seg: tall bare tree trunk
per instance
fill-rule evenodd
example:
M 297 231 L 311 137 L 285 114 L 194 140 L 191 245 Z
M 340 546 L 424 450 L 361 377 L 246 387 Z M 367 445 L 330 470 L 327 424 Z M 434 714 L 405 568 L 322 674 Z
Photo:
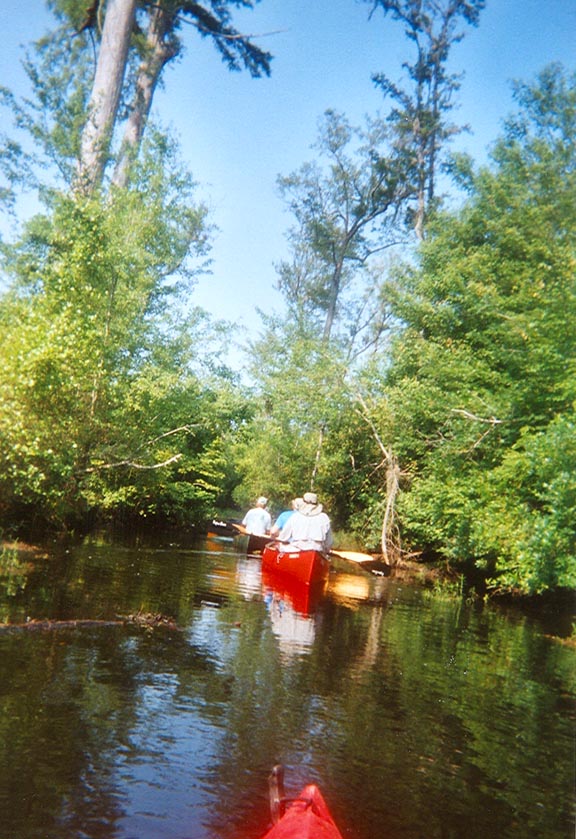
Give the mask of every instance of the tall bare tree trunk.
M 386 502 L 381 534 L 381 544 L 382 552 L 387 562 L 390 562 L 390 557 L 388 551 L 388 545 L 392 542 L 395 513 L 395 506 L 396 498 L 399 488 L 399 482 L 400 470 L 395 457 L 391 452 L 386 452 L 388 458 L 388 462 L 386 474 Z
M 179 46 L 175 40 L 165 41 L 166 35 L 174 29 L 174 13 L 159 5 L 151 9 L 146 44 L 146 52 L 140 64 L 137 77 L 134 98 L 125 130 L 119 157 L 113 177 L 114 186 L 125 187 L 128 181 L 130 165 L 137 155 L 144 133 L 156 87 L 164 66 L 179 53 Z
M 108 0 L 96 70 L 89 106 L 89 115 L 82 135 L 80 156 L 77 175 L 77 189 L 82 192 L 89 193 L 101 184 L 105 169 L 106 161 L 117 113 L 125 73 L 131 34 L 135 16 L 136 0 Z

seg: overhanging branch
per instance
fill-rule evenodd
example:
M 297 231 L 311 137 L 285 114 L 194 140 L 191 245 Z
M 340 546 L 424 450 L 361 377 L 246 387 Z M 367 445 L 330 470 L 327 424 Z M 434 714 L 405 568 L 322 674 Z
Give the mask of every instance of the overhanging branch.
M 84 469 L 85 473 L 91 473 L 103 470 L 125 467 L 141 470 L 153 470 L 165 467 L 181 459 L 183 453 L 178 453 L 162 462 L 149 465 L 139 463 L 129 460 L 125 460 L 113 463 L 102 464 Z

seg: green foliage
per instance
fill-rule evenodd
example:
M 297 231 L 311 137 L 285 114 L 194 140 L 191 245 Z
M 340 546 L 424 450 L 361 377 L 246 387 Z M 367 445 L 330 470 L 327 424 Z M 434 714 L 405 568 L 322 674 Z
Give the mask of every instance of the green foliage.
M 337 424 L 343 405 L 342 360 L 335 351 L 327 353 L 324 343 L 314 335 L 313 330 L 307 332 L 301 326 L 266 317 L 267 331 L 252 345 L 252 356 L 255 360 L 252 372 L 258 384 L 254 419 L 241 429 L 234 446 L 234 458 L 241 480 L 234 496 L 241 505 L 248 503 L 262 493 L 285 504 L 290 499 L 307 491 L 313 484 L 326 500 L 326 492 L 332 497 L 330 489 L 330 468 L 324 457 L 323 441 Z
M 369 0 L 373 12 L 378 8 L 402 25 L 407 38 L 415 48 L 416 54 L 412 62 L 405 61 L 402 66 L 408 77 L 408 87 L 401 86 L 382 73 L 375 74 L 372 79 L 392 104 L 388 120 L 394 129 L 396 147 L 404 162 L 408 194 L 413 198 L 408 212 L 420 241 L 424 235 L 424 224 L 437 206 L 436 185 L 445 157 L 445 150 L 450 138 L 463 130 L 449 121 L 448 117 L 454 106 L 454 94 L 459 90 L 461 77 L 448 72 L 448 61 L 451 48 L 465 37 L 460 23 L 476 26 L 486 0 L 406 0 Z
M 216 496 L 228 502 L 235 478 L 226 453 L 231 430 L 242 425 L 249 411 L 225 362 L 231 327 L 212 323 L 205 314 L 191 307 L 189 295 L 198 272 L 206 269 L 210 232 L 206 211 L 195 199 L 195 185 L 169 137 L 154 128 L 138 88 L 145 76 L 154 88 L 165 64 L 182 52 L 181 15 L 213 41 L 229 69 L 247 69 L 254 77 L 269 73 L 270 57 L 232 27 L 231 11 L 239 5 L 252 9 L 258 0 L 203 5 L 182 3 L 137 4 L 135 28 L 129 50 L 117 124 L 106 127 L 113 145 L 108 165 L 118 147 L 121 124 L 137 111 L 147 129 L 130 150 L 129 186 L 104 171 L 90 197 L 77 194 L 78 164 L 106 5 L 50 0 L 59 27 L 36 43 L 25 65 L 32 95 L 19 101 L 5 88 L 0 89 L 0 104 L 13 118 L 12 133 L 1 137 L 0 160 L 0 200 L 11 210 L 22 186 L 36 191 L 47 210 L 26 223 L 19 240 L 3 249 L 7 291 L 0 299 L 0 520 L 12 528 L 32 522 L 68 527 L 105 518 L 153 517 L 188 522 L 212 515 Z M 156 55 L 145 33 L 154 20 L 162 42 Z
M 92 516 L 107 517 L 120 514 L 197 519 L 211 511 L 225 471 L 216 443 L 240 408 L 237 404 L 217 397 L 202 370 L 201 342 L 210 330 L 200 313 L 176 316 L 174 304 L 186 294 L 208 248 L 205 210 L 194 202 L 194 185 L 179 164 L 169 142 L 152 135 L 131 188 L 113 193 L 107 200 L 56 196 L 51 216 L 37 216 L 26 227 L 21 241 L 8 250 L 7 268 L 15 279 L 12 289 L 0 302 L 2 372 L 0 376 L 0 445 L 2 516 L 5 521 L 34 516 L 64 527 Z M 223 394 L 230 385 L 223 379 Z
M 576 310 L 575 270 L 576 188 L 573 134 L 576 127 L 576 88 L 556 67 L 544 71 L 536 87 L 519 87 L 517 94 L 522 110 L 495 148 L 496 169 L 482 171 L 475 179 L 473 195 L 459 214 L 439 217 L 422 252 L 420 267 L 402 272 L 388 292 L 394 312 L 406 324 L 394 345 L 393 360 L 387 379 L 387 404 L 395 418 L 394 447 L 410 477 L 400 508 L 405 532 L 411 541 L 463 565 L 472 563 L 498 586 L 532 593 L 576 584 L 575 548 L 574 423 L 576 333 L 567 313 Z

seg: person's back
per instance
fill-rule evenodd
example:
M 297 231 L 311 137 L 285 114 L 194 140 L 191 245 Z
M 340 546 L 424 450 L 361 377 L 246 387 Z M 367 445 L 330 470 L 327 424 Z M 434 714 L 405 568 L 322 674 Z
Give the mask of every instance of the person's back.
M 270 531 L 271 525 L 271 514 L 265 509 L 267 505 L 268 501 L 266 497 L 259 497 L 256 503 L 256 506 L 247 512 L 242 522 L 246 529 L 247 533 L 255 535 L 265 535 Z
M 280 532 L 279 539 L 286 544 L 284 549 L 313 550 L 328 551 L 332 544 L 332 536 L 330 519 L 323 511 L 322 505 L 317 503 L 317 497 L 315 493 L 306 493 L 303 498 L 304 503 L 288 520 Z

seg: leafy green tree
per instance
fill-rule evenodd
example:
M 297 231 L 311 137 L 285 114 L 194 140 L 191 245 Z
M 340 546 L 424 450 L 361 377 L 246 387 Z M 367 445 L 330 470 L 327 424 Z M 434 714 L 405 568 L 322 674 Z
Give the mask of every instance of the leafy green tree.
M 236 499 L 244 505 L 262 493 L 284 503 L 314 487 L 332 506 L 336 493 L 332 491 L 329 465 L 325 462 L 323 444 L 337 423 L 345 399 L 342 383 L 342 358 L 335 347 L 328 353 L 324 342 L 311 330 L 306 331 L 302 324 L 288 323 L 282 318 L 266 316 L 266 331 L 252 344 L 251 355 L 254 360 L 251 371 L 255 382 L 254 395 L 257 406 L 253 419 L 240 430 L 234 445 L 234 458 L 241 480 L 235 492 Z
M 383 440 L 381 416 L 375 422 L 365 398 L 367 387 L 364 378 L 375 381 L 350 363 L 348 343 L 334 338 L 328 343 L 309 324 L 307 332 L 302 321 L 265 316 L 266 329 L 252 346 L 255 411 L 254 417 L 242 427 L 231 453 L 241 480 L 235 491 L 236 500 L 244 505 L 261 493 L 282 504 L 310 489 L 318 491 L 337 529 L 353 528 L 355 537 L 376 548 L 381 544 L 383 553 L 392 559 L 392 547 L 397 542 L 393 507 L 397 490 L 397 464 L 393 453 Z M 368 521 L 364 511 L 373 498 L 375 485 L 385 487 L 379 507 L 370 506 L 372 514 Z
M 22 240 L 9 249 L 7 269 L 16 281 L 0 302 L 2 372 L 0 376 L 0 461 L 4 520 L 29 520 L 33 516 L 65 527 L 89 516 L 111 516 L 124 509 L 148 514 L 203 516 L 217 494 L 223 466 L 214 446 L 238 408 L 222 400 L 222 411 L 200 368 L 203 323 L 196 312 L 180 319 L 174 312 L 173 303 L 187 294 L 207 252 L 208 232 L 205 209 L 194 201 L 194 184 L 181 165 L 174 148 L 161 135 L 151 136 L 130 186 L 116 200 L 103 203 L 99 197 L 58 196 L 51 215 L 37 216 L 26 226 Z
M 459 213 L 443 215 L 430 229 L 430 240 L 422 249 L 420 266 L 405 269 L 387 291 L 394 313 L 405 325 L 395 342 L 392 362 L 385 381 L 386 410 L 392 412 L 395 451 L 412 477 L 400 507 L 405 533 L 413 544 L 487 576 L 492 586 L 532 593 L 576 584 L 574 518 L 576 511 L 574 427 L 576 337 L 573 320 L 566 316 L 576 305 L 575 270 L 576 190 L 573 134 L 576 127 L 576 81 L 556 65 L 545 69 L 534 86 L 517 85 L 515 94 L 521 110 L 508 124 L 494 151 L 494 167 L 466 177 L 471 196 Z
M 0 194 L 9 209 L 22 186 L 37 190 L 46 210 L 26 223 L 19 241 L 5 247 L 3 267 L 10 288 L 0 299 L 0 461 L 2 465 L 0 519 L 8 525 L 38 521 L 66 528 L 98 519 L 140 516 L 185 521 L 198 520 L 213 512 L 216 497 L 228 491 L 231 471 L 223 450 L 231 429 L 246 416 L 245 398 L 233 392 L 233 378 L 222 362 L 231 331 L 191 307 L 189 296 L 197 273 L 206 268 L 210 231 L 205 208 L 195 198 L 194 184 L 168 137 L 147 123 L 153 95 L 165 65 L 182 52 L 181 26 L 189 22 L 201 37 L 210 37 L 230 70 L 248 69 L 253 76 L 269 73 L 270 57 L 231 26 L 231 8 L 253 8 L 252 0 L 200 3 L 136 0 L 100 0 L 94 3 L 54 0 L 50 3 L 60 26 L 40 41 L 26 63 L 33 95 L 23 102 L 2 88 L 1 101 L 13 114 L 21 143 L 6 135 L 0 154 L 0 169 L 7 181 Z
M 388 150 L 389 132 L 381 121 L 369 122 L 366 130 L 351 127 L 344 117 L 332 111 L 326 111 L 315 146 L 322 161 L 304 164 L 297 172 L 279 179 L 280 191 L 296 221 L 288 236 L 293 256 L 292 262 L 278 265 L 278 287 L 285 297 L 291 315 L 317 329 L 326 342 L 335 337 L 345 341 L 348 353 L 351 357 L 378 338 L 383 328 L 380 308 L 372 306 L 374 281 L 370 269 L 375 256 L 398 242 L 403 232 L 396 222 L 406 197 L 404 163 Z
M 280 422 L 270 433 L 273 456 L 282 439 L 291 439 L 295 428 L 300 432 L 299 446 L 288 446 L 304 456 L 291 462 L 297 474 L 309 476 L 312 483 L 331 473 L 329 496 L 341 522 L 352 521 L 373 546 L 379 542 L 385 555 L 397 538 L 394 510 L 402 470 L 388 434 L 391 430 L 388 411 L 373 410 L 368 377 L 359 375 L 368 358 L 384 355 L 391 322 L 389 307 L 380 289 L 383 275 L 382 254 L 399 246 L 410 247 L 407 220 L 421 240 L 427 215 L 436 206 L 435 189 L 441 152 L 456 129 L 446 121 L 459 80 L 446 72 L 450 47 L 464 36 L 458 22 L 476 25 L 484 0 L 419 3 L 400 2 L 372 2 L 373 11 L 379 8 L 404 24 L 408 39 L 417 46 L 415 63 L 404 65 L 413 88 L 404 90 L 382 75 L 373 77 L 394 106 L 386 119 L 367 120 L 365 129 L 353 128 L 342 115 L 326 111 L 315 148 L 320 159 L 279 180 L 280 189 L 297 223 L 288 233 L 292 259 L 278 265 L 278 287 L 285 297 L 286 317 L 276 321 L 266 320 L 262 341 L 253 348 L 259 361 L 255 377 L 266 395 L 263 403 L 274 406 L 255 422 L 252 444 L 257 453 L 251 461 L 250 448 L 245 449 L 256 473 L 264 461 L 259 441 L 263 423 Z M 368 519 L 351 508 L 351 497 L 363 508 L 370 493 L 369 475 L 380 480 L 381 494 Z M 270 347 L 282 352 L 282 372 L 273 371 Z M 279 473 L 270 463 L 271 479 Z M 287 482 L 294 486 L 294 473 Z
M 412 212 L 414 227 L 418 239 L 423 240 L 427 215 L 434 209 L 437 202 L 436 189 L 443 153 L 450 138 L 462 130 L 449 122 L 448 117 L 454 106 L 454 95 L 459 89 L 461 76 L 447 72 L 451 48 L 465 37 L 459 23 L 476 26 L 481 12 L 485 6 L 485 0 L 388 0 L 364 0 L 372 5 L 372 14 L 378 9 L 403 25 L 406 36 L 416 47 L 416 56 L 412 63 L 404 62 L 403 67 L 408 74 L 409 86 L 401 86 L 382 73 L 374 74 L 373 81 L 394 104 L 388 118 L 395 131 L 397 148 L 405 158 L 414 206 Z
M 403 234 L 396 221 L 405 196 L 402 162 L 388 152 L 386 125 L 380 121 L 368 122 L 366 130 L 352 128 L 344 117 L 329 110 L 324 117 L 316 146 L 323 163 L 304 164 L 299 171 L 278 181 L 297 223 L 289 233 L 292 260 L 278 265 L 278 287 L 284 296 L 286 309 L 284 317 L 263 317 L 265 328 L 261 338 L 252 344 L 252 354 L 256 361 L 253 372 L 261 404 L 252 427 L 245 429 L 239 468 L 244 477 L 237 496 L 279 492 L 286 500 L 311 488 L 319 489 L 337 521 L 345 522 L 350 508 L 342 480 L 336 482 L 333 476 L 343 470 L 342 458 L 350 458 L 349 445 L 344 456 L 332 441 L 341 440 L 346 415 L 359 419 L 353 408 L 357 402 L 349 381 L 362 356 L 374 352 L 386 335 L 387 317 L 376 290 L 375 260 Z

